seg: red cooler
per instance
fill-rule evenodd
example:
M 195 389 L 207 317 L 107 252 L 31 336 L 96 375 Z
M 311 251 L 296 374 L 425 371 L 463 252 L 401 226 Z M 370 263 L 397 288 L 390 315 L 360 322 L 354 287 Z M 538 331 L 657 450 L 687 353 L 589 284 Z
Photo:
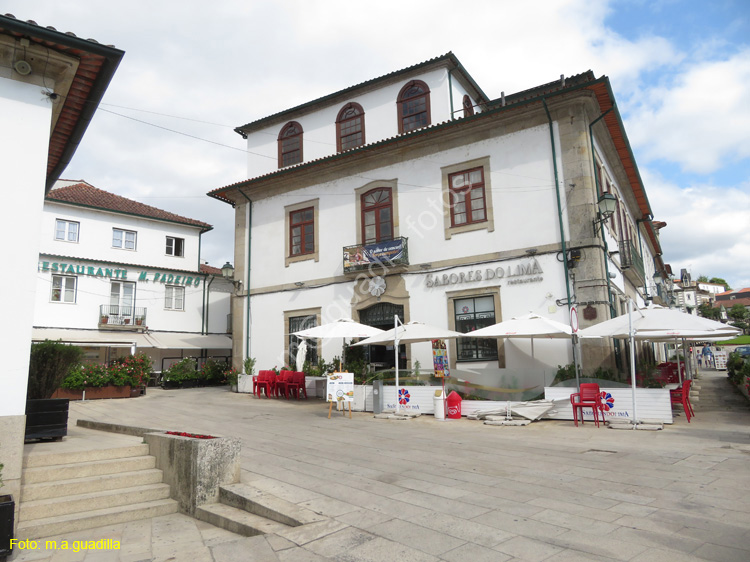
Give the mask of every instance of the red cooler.
M 447 401 L 447 418 L 452 419 L 461 419 L 461 405 L 462 399 L 459 394 L 453 391 L 447 396 L 446 403 Z

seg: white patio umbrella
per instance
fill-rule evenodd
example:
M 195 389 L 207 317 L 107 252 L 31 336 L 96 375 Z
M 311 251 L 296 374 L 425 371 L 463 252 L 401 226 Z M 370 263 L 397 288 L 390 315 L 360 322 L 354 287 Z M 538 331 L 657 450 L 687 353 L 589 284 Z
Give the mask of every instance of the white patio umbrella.
M 383 333 L 383 330 L 356 322 L 349 318 L 342 318 L 335 321 L 295 332 L 292 334 L 298 337 L 306 339 L 320 339 L 341 338 L 345 340 L 347 338 L 365 338 L 377 335 Z M 345 358 L 343 356 L 345 352 L 342 352 L 342 365 Z
M 516 317 L 464 334 L 466 336 L 484 338 L 531 338 L 532 359 L 534 359 L 534 338 L 572 338 L 572 328 L 560 322 L 546 318 L 534 313 L 530 313 L 524 316 Z
M 296 360 L 296 367 L 297 371 L 303 371 L 304 363 L 306 358 L 308 347 L 307 341 L 304 339 L 302 339 L 299 344 L 297 349 Z
M 373 345 L 385 345 L 394 344 L 396 388 L 398 392 L 399 380 L 399 365 L 398 348 L 401 343 L 412 343 L 425 342 L 437 339 L 451 339 L 465 336 L 465 334 L 442 328 L 435 327 L 430 325 L 419 322 L 410 322 L 406 324 L 401 323 L 397 315 L 394 318 L 394 329 L 387 331 L 354 344 L 354 346 Z M 396 412 L 399 412 L 399 401 L 396 399 Z

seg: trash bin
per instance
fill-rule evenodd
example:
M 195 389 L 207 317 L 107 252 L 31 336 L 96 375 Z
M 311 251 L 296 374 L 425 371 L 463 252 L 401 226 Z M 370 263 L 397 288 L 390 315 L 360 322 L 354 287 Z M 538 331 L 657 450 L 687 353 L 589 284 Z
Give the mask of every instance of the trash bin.
M 447 419 L 461 419 L 461 405 L 462 399 L 459 394 L 453 391 L 447 396 Z
M 433 398 L 434 410 L 434 418 L 437 420 L 445 420 L 445 396 L 442 388 L 435 391 Z

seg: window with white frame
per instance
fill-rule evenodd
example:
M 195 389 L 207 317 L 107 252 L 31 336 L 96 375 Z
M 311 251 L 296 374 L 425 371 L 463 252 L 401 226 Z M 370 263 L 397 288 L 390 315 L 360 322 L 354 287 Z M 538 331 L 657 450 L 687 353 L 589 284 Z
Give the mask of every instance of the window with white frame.
M 61 219 L 56 219 L 55 232 L 55 240 L 70 242 L 78 242 L 80 222 L 78 222 Z
M 184 287 L 176 286 L 165 286 L 165 310 L 184 310 L 184 301 L 185 291 Z
M 136 233 L 137 232 L 113 228 L 113 238 L 112 245 L 114 248 L 118 248 L 130 250 L 136 250 Z
M 51 302 L 70 303 L 76 303 L 76 277 L 56 275 L 52 275 L 52 281 L 51 296 L 50 298 Z
M 166 255 L 178 257 L 184 257 L 184 239 L 180 238 L 166 236 Z
M 495 324 L 495 308 L 493 295 L 459 298 L 454 300 L 455 327 L 458 332 L 464 333 Z M 493 338 L 484 339 L 480 338 L 458 338 L 457 343 L 457 361 L 493 360 L 498 358 L 497 340 Z

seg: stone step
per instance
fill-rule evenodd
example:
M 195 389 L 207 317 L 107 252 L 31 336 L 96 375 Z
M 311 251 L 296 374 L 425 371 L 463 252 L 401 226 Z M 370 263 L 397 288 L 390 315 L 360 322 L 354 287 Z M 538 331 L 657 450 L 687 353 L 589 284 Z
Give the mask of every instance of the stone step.
M 40 500 L 107 490 L 136 487 L 151 484 L 162 483 L 163 475 L 161 470 L 153 468 L 144 470 L 102 475 L 32 484 L 23 484 L 21 492 L 21 502 Z
M 220 503 L 215 503 L 197 507 L 194 514 L 195 518 L 226 530 L 245 536 L 251 536 L 274 533 L 291 528 L 288 526 L 231 506 Z
M 30 484 L 42 482 L 49 482 L 100 475 L 134 471 L 155 468 L 155 458 L 150 456 L 140 456 L 123 458 L 91 461 L 58 465 L 51 465 L 24 469 L 22 473 L 22 484 Z
M 149 448 L 147 444 L 133 444 L 135 445 L 104 449 L 96 449 L 81 451 L 50 453 L 31 453 L 23 457 L 23 468 L 30 468 L 86 462 L 140 456 L 149 454 Z
M 86 493 L 55 498 L 21 502 L 19 509 L 19 522 L 30 521 L 78 513 L 89 512 L 97 510 L 142 503 L 169 498 L 170 490 L 168 484 L 158 483 L 134 487 Z
M 96 510 L 83 513 L 71 514 L 23 522 L 19 520 L 16 536 L 20 539 L 34 539 L 100 527 L 175 513 L 178 511 L 178 504 L 175 500 L 167 499 Z
M 239 483 L 221 486 L 219 501 L 224 504 L 292 527 L 325 520 L 325 516 L 320 515 L 310 510 L 262 491 L 247 484 Z

